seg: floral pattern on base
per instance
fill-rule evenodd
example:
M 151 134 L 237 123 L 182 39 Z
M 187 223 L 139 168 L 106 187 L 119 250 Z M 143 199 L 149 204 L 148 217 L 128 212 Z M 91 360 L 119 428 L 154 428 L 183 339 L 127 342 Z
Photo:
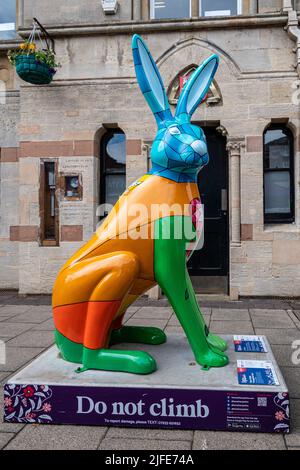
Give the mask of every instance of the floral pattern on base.
M 276 432 L 280 432 L 289 433 L 289 397 L 288 393 L 278 393 L 274 398 L 274 403 L 277 409 L 275 412 L 275 422 L 278 422 L 277 423 L 274 427 L 274 431 Z
M 52 421 L 50 414 L 52 410 L 52 405 L 50 400 L 52 396 L 52 391 L 50 387 L 46 385 L 30 385 L 6 384 L 4 391 L 4 413 L 6 422 L 33 423 L 51 423 Z

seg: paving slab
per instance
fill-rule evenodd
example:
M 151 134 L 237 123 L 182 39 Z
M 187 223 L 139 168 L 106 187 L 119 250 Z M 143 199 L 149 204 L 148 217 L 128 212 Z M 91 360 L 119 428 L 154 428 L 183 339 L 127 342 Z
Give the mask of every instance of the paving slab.
M 100 443 L 99 450 L 116 450 L 120 451 L 127 450 L 163 450 L 167 451 L 186 450 L 191 450 L 191 442 L 187 441 L 177 440 L 178 441 L 170 440 L 171 441 L 165 440 L 143 439 L 110 438 L 106 438 Z
M 52 317 L 52 313 L 51 309 L 43 310 L 36 306 L 31 307 L 28 311 L 27 311 L 14 317 L 14 322 L 29 323 L 41 323 L 47 320 Z
M 134 313 L 134 318 L 149 319 L 157 319 L 168 320 L 171 316 L 173 314 L 173 310 L 171 308 L 165 307 L 143 307 Z
M 2 449 L 13 439 L 15 435 L 12 433 L 1 432 L 0 435 L 0 449 Z
M 277 361 L 279 366 L 300 368 L 300 360 L 298 364 L 294 363 L 292 359 L 292 355 L 295 351 L 291 346 L 285 345 L 273 345 L 272 348 L 273 353 Z M 300 353 L 299 355 L 299 359 L 300 359 Z
M 285 435 L 285 440 L 288 447 L 291 446 L 296 447 L 294 446 L 299 446 L 300 448 L 300 399 L 292 399 L 290 402 L 290 414 L 292 418 L 291 419 L 291 433 Z
M 0 319 L 0 324 L 1 322 L 10 321 L 11 317 L 12 316 L 1 316 Z
M 2 384 L 5 379 L 9 376 L 9 372 L 0 372 L 0 383 Z M 1 404 L 1 400 L 0 402 Z
M 218 308 L 213 308 L 212 311 L 212 320 L 234 321 L 250 321 L 250 317 L 248 309 L 238 309 Z
M 178 319 L 174 313 L 171 318 L 169 320 L 167 324 L 167 326 L 181 326 L 181 325 Z M 208 324 L 209 324 L 210 319 L 210 315 L 204 314 L 203 313 L 203 317 L 207 325 Z
M 250 308 L 249 311 L 252 317 L 260 317 L 277 318 L 275 319 L 280 318 L 288 316 L 287 311 L 288 310 L 280 309 L 267 309 L 255 308 L 257 309 Z
M 290 399 L 291 398 L 300 398 L 300 368 L 298 367 L 281 367 L 281 371 L 286 383 L 289 390 Z
M 243 433 L 235 432 L 225 432 L 203 431 L 194 431 L 193 450 L 272 450 L 285 450 L 286 448 L 283 436 L 282 435 L 268 434 Z
M 114 438 L 139 439 L 165 440 L 170 440 L 177 441 L 181 440 L 186 441 L 192 441 L 193 435 L 193 431 L 187 430 L 174 430 L 152 429 L 142 429 L 123 428 L 113 427 L 108 429 L 106 436 L 106 438 Z
M 46 348 L 55 343 L 53 331 L 47 331 L 39 330 L 41 331 L 34 330 L 30 330 L 8 341 L 7 346 L 33 347 L 37 347 Z
M 278 345 L 282 344 L 291 345 L 295 341 L 300 340 L 300 331 L 296 328 L 283 329 L 263 328 L 255 328 L 255 333 L 258 335 L 265 335 L 268 339 L 271 345 Z
M 39 330 L 48 331 L 53 331 L 54 329 L 54 324 L 53 319 L 52 317 L 47 320 L 39 324 L 35 324 L 32 330 L 36 330 L 41 331 Z
M 41 353 L 45 348 L 38 348 L 16 347 L 6 347 L 6 360 L 7 360 L 6 364 L 0 364 L 0 371 L 3 372 L 5 371 L 10 372 L 15 371 Z
M 222 334 L 238 334 L 238 335 L 242 334 L 249 335 L 254 334 L 254 330 L 252 325 L 251 322 L 247 321 L 220 321 L 212 320 L 210 323 L 210 331 L 213 333 Z
M 174 334 L 184 334 L 184 331 L 182 327 L 180 326 L 172 326 L 167 325 L 164 330 L 164 331 L 167 335 Z
M 24 313 L 29 310 L 31 306 L 29 305 L 5 305 L 0 308 L 0 316 L 16 316 L 16 315 Z
M 89 450 L 96 450 L 98 447 L 106 432 L 106 428 L 93 427 L 89 426 L 58 426 L 54 425 L 46 426 L 27 425 L 26 427 L 22 429 L 12 441 L 6 446 L 5 450 Z
M 299 321 L 300 321 L 300 310 L 293 310 L 294 315 L 296 316 Z
M 140 306 L 136 305 L 131 305 L 127 308 L 126 312 L 129 313 L 134 313 L 141 308 Z
M 126 323 L 126 325 L 139 326 L 150 326 L 159 328 L 164 329 L 167 324 L 167 320 L 157 319 L 139 318 L 135 318 L 135 316 L 132 316 Z
M 1 322 L 0 327 L 0 333 L 1 337 L 5 337 L 12 338 L 19 335 L 20 334 L 31 329 L 34 325 L 30 323 L 18 323 L 12 322 L 11 320 L 9 321 Z
M 256 315 L 252 313 L 250 313 L 252 322 L 255 328 L 267 328 L 271 325 L 273 329 L 285 329 L 294 328 L 295 326 L 294 322 L 291 319 L 287 314 L 286 312 L 281 316 L 273 318 L 272 314 L 271 312 L 268 316 L 266 315 Z

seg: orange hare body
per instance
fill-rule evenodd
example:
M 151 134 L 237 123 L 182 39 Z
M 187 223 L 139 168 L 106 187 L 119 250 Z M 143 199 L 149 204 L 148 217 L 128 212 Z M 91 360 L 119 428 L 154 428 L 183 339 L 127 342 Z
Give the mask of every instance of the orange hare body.
M 139 296 L 156 284 L 153 263 L 154 257 L 153 230 L 155 220 L 172 215 L 190 215 L 189 203 L 200 195 L 196 183 L 178 183 L 168 179 L 154 175 L 145 175 L 130 186 L 120 198 L 111 212 L 90 240 L 69 259 L 60 271 L 53 289 L 53 306 L 55 327 L 62 334 L 74 342 L 85 343 L 87 347 L 95 348 L 107 343 L 108 330 L 121 326 L 122 317 L 129 305 Z M 94 322 L 94 329 L 90 327 L 91 334 L 85 335 L 87 323 L 87 312 L 95 308 L 95 314 L 102 326 Z M 107 328 L 102 329 L 104 320 L 108 323 Z M 100 337 L 99 330 L 104 331 L 104 337 Z M 95 316 L 90 314 L 90 319 Z M 103 309 L 103 315 L 99 314 Z

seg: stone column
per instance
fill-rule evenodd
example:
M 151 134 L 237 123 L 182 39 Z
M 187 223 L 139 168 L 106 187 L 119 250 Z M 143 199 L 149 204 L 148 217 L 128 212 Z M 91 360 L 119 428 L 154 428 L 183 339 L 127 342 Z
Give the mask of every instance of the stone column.
M 231 224 L 230 230 L 231 240 L 231 246 L 240 246 L 241 242 L 241 232 L 240 228 L 241 224 L 241 186 L 240 181 L 241 177 L 240 172 L 240 166 L 241 152 L 244 145 L 244 139 L 238 138 L 228 140 L 227 147 L 229 158 L 230 191 L 230 210 L 231 218 L 230 216 Z

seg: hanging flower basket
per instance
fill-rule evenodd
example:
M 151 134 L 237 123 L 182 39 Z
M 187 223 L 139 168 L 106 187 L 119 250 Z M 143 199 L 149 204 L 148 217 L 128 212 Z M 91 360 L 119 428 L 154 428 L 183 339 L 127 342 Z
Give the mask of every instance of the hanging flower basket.
M 16 67 L 16 71 L 20 78 L 26 82 L 39 85 L 48 84 L 52 81 L 53 77 L 56 72 L 56 68 L 61 66 L 56 62 L 54 50 L 50 49 L 48 42 L 46 42 L 46 47 L 42 49 L 37 48 L 35 41 L 36 28 L 36 24 L 34 23 L 33 29 L 28 41 L 21 44 L 17 49 L 11 50 L 8 53 L 9 62 Z M 42 42 L 41 35 L 37 33 L 41 42 Z
M 44 62 L 37 60 L 35 54 L 21 54 L 16 57 L 15 61 L 16 71 L 21 79 L 32 84 L 48 84 L 51 82 L 56 71 L 54 68 L 50 67 Z

